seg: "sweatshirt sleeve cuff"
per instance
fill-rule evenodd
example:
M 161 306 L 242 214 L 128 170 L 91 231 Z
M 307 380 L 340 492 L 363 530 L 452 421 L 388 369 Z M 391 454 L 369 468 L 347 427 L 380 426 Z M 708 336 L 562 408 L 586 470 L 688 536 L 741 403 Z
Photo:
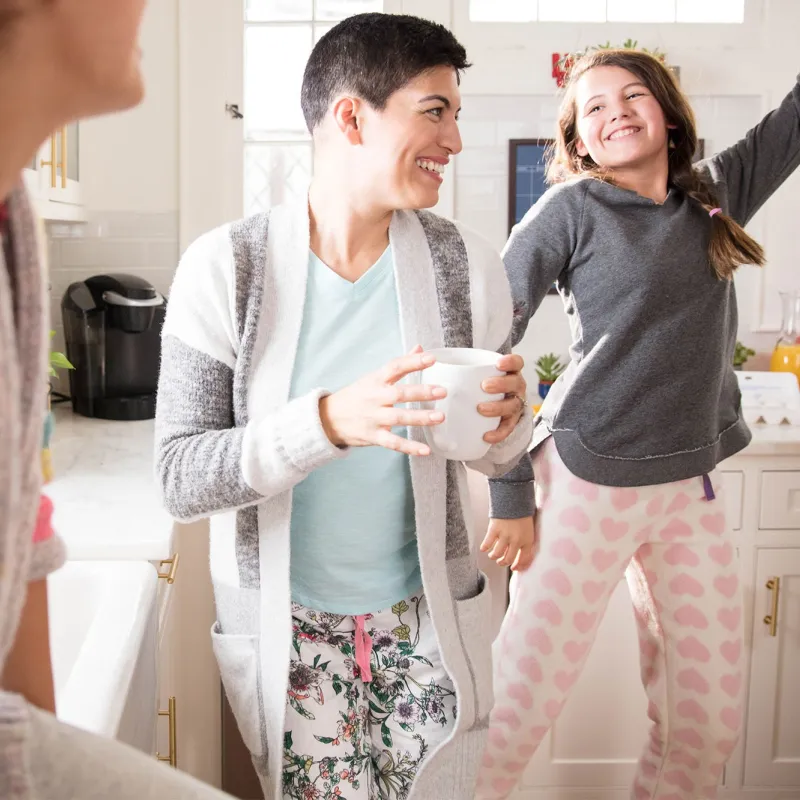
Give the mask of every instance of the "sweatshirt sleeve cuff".
M 533 516 L 535 512 L 534 495 L 534 485 L 533 481 L 518 483 L 495 481 L 490 481 L 490 517 L 494 519 L 518 519 Z
M 298 471 L 307 473 L 329 462 L 346 456 L 350 449 L 337 447 L 328 438 L 324 430 L 320 416 L 319 405 L 321 399 L 331 394 L 326 389 L 317 389 L 290 402 L 284 409 L 279 423 L 275 428 L 275 445 L 280 455 Z

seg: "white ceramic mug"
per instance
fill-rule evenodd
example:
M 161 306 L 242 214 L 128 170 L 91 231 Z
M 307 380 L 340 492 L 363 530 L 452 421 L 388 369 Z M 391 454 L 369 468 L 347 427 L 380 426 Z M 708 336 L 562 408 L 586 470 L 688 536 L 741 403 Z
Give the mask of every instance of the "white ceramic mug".
M 488 378 L 507 374 L 497 369 L 496 364 L 501 356 L 495 352 L 480 349 L 460 348 L 441 348 L 425 352 L 436 357 L 436 362 L 421 373 L 420 383 L 442 387 L 447 390 L 447 396 L 442 399 L 421 404 L 424 409 L 442 411 L 446 417 L 442 423 L 423 429 L 426 440 L 432 451 L 448 459 L 462 461 L 470 461 L 479 459 L 486 455 L 491 445 L 483 439 L 484 435 L 500 426 L 500 417 L 483 417 L 476 408 L 480 403 L 503 399 L 503 394 L 487 394 L 480 386 Z

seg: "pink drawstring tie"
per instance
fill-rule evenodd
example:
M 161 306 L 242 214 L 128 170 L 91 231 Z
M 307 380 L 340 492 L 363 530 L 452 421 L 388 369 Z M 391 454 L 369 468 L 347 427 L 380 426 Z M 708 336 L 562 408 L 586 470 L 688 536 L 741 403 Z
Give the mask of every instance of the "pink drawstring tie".
M 356 615 L 354 618 L 356 623 L 355 636 L 355 661 L 360 671 L 362 682 L 367 683 L 372 682 L 372 676 L 370 664 L 372 649 L 372 639 L 365 629 L 365 615 Z

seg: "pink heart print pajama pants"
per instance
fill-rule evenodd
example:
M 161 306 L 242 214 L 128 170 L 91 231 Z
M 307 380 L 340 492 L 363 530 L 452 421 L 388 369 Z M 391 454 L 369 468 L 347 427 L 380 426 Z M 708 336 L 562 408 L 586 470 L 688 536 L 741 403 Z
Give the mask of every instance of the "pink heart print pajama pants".
M 727 527 L 719 473 L 669 484 L 632 488 L 614 488 L 589 483 L 568 472 L 551 437 L 534 455 L 537 514 L 537 556 L 531 569 L 517 575 L 510 606 L 494 648 L 495 705 L 477 795 L 481 800 L 498 800 L 511 796 L 527 764 L 560 713 L 582 671 L 610 597 L 618 582 L 626 576 L 633 602 L 639 637 L 642 681 L 649 700 L 650 734 L 639 761 L 631 796 L 635 800 L 714 800 L 724 765 L 738 741 L 742 715 L 743 605 L 736 548 Z

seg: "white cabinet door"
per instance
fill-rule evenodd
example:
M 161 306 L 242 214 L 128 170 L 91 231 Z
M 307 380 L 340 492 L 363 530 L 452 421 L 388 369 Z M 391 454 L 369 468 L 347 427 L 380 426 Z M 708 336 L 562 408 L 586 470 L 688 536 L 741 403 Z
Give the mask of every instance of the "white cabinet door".
M 54 154 L 56 163 L 55 174 L 49 165 L 42 167 L 43 179 L 43 195 L 49 202 L 75 206 L 81 206 L 81 198 L 79 150 L 79 123 L 75 122 L 55 132 L 44 146 L 44 156 L 42 160 L 48 162 Z
M 638 638 L 627 584 L 623 579 L 614 593 L 583 674 L 557 722 L 538 750 L 522 779 L 517 797 L 521 799 L 528 795 L 556 800 L 563 797 L 584 797 L 573 793 L 575 789 L 627 787 L 632 783 L 638 758 L 644 746 L 650 724 L 646 715 L 647 701 L 640 679 Z
M 82 200 L 80 180 L 79 147 L 79 123 L 74 123 L 66 128 L 57 131 L 42 144 L 33 163 L 24 172 L 24 180 L 37 212 L 42 219 L 49 221 L 85 221 L 86 213 Z
M 179 649 L 179 636 L 178 617 L 175 611 L 175 595 L 177 584 L 169 585 L 162 578 L 159 589 L 159 633 L 158 680 L 159 715 L 157 725 L 157 753 L 164 759 L 168 759 L 172 754 L 174 766 L 179 766 L 177 742 L 171 734 L 171 730 L 178 730 L 177 716 L 181 708 L 176 665 Z M 174 705 L 170 706 L 170 697 L 176 698 Z M 183 576 L 176 576 L 177 582 Z
M 760 549 L 757 555 L 752 663 L 750 679 L 749 707 L 745 748 L 745 786 L 800 787 L 800 548 Z M 764 617 L 777 615 L 773 630 Z
M 744 486 L 744 473 L 741 471 L 721 471 L 721 475 L 725 499 L 727 520 L 729 528 L 735 531 L 741 530 L 742 524 L 743 508 Z
M 200 521 L 188 525 L 176 524 L 174 548 L 180 552 L 180 562 L 174 584 L 168 588 L 172 596 L 163 624 L 163 636 L 161 642 L 161 711 L 169 711 L 169 697 L 176 697 L 177 765 L 179 769 L 206 783 L 219 787 L 221 774 L 221 722 L 220 679 L 211 644 L 210 630 L 215 618 L 213 595 L 208 567 L 209 551 L 208 521 Z M 159 720 L 159 747 L 165 756 L 169 751 L 169 719 L 165 716 Z

